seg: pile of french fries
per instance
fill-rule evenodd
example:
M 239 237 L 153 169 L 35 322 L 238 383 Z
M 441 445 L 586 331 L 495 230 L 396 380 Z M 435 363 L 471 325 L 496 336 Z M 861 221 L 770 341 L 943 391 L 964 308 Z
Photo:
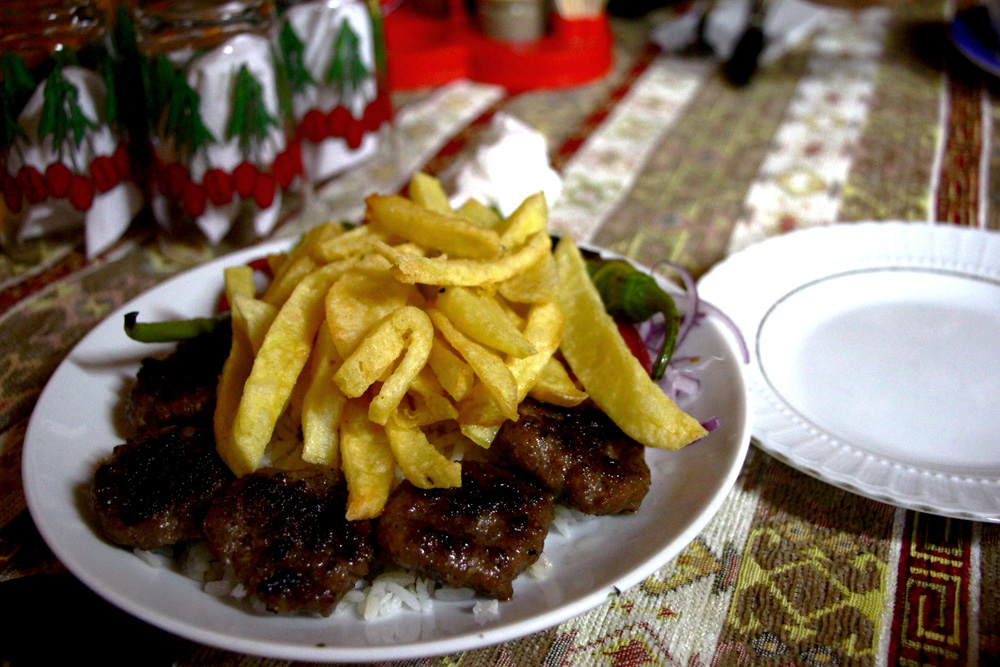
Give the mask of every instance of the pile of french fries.
M 250 267 L 232 267 L 225 271 L 225 290 L 231 309 L 234 342 L 220 378 L 214 429 L 219 453 L 235 474 L 244 475 L 267 463 L 289 467 L 316 465 L 342 468 L 348 485 L 348 520 L 378 517 L 399 474 L 419 488 L 447 488 L 461 485 L 460 464 L 442 451 L 438 434 L 445 433 L 487 449 L 504 421 L 517 419 L 518 404 L 528 396 L 562 406 L 576 406 L 590 396 L 628 433 L 644 444 L 675 449 L 704 435 L 703 428 L 665 397 L 630 354 L 594 290 L 576 246 L 565 239 L 554 254 L 547 230 L 547 206 L 541 193 L 530 197 L 506 219 L 474 199 L 453 210 L 439 181 L 419 172 L 410 182 L 406 195 L 368 196 L 365 224 L 348 231 L 335 222 L 311 229 L 290 252 L 268 258 L 275 277 L 258 296 Z

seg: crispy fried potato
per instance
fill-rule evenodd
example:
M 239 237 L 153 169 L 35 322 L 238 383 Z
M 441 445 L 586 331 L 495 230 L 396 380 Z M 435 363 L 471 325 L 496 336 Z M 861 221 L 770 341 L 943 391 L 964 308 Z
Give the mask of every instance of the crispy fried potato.
M 449 200 L 439 180 L 423 172 L 416 172 L 408 183 L 407 195 L 414 202 L 431 211 L 449 215 L 453 213 Z
M 504 219 L 497 212 L 475 199 L 467 199 L 455 212 L 456 216 L 486 229 L 496 229 Z
M 559 279 L 554 259 L 550 253 L 545 253 L 538 262 L 528 267 L 525 271 L 499 283 L 496 290 L 501 296 L 509 301 L 517 303 L 533 303 L 557 301 L 558 297 Z
M 278 312 L 255 359 L 234 419 L 232 433 L 232 449 L 227 464 L 239 476 L 257 469 L 277 421 L 284 410 L 300 373 L 310 354 L 317 331 L 324 321 L 323 298 L 331 285 L 355 260 L 330 264 L 312 273 L 300 282 Z
M 449 461 L 430 443 L 425 435 L 419 428 L 408 426 L 394 419 L 390 419 L 385 426 L 385 431 L 394 456 L 405 478 L 418 488 L 424 489 L 457 487 L 461 486 L 461 465 L 456 461 Z
M 262 300 L 273 305 L 279 305 L 285 302 L 298 284 L 307 276 L 318 268 L 318 264 L 308 255 L 303 255 L 295 258 L 290 257 L 282 266 L 282 270 L 276 275 L 262 295 Z
M 573 407 L 580 404 L 588 398 L 587 393 L 578 388 L 561 362 L 554 357 L 549 359 L 537 381 L 529 392 L 530 396 L 543 402 L 565 407 Z
M 213 417 L 213 428 L 219 453 L 227 464 L 240 458 L 234 452 L 232 438 L 232 427 L 243 392 L 245 383 L 250 374 L 256 352 L 262 342 L 264 334 L 276 315 L 277 309 L 254 298 L 255 290 L 250 266 L 230 267 L 225 270 L 225 288 L 231 311 L 232 340 L 229 353 L 221 371 L 216 393 L 216 407 Z
M 345 395 L 352 398 L 360 396 L 374 383 L 385 376 L 401 354 L 402 358 L 370 402 L 369 418 L 376 423 L 384 425 L 398 405 L 416 375 L 426 363 L 431 349 L 434 332 L 431 321 L 425 312 L 413 306 L 406 306 L 395 311 L 379 323 L 370 334 L 365 337 L 334 375 L 334 381 Z
M 396 462 L 384 428 L 367 419 L 368 405 L 366 399 L 349 399 L 345 404 L 339 435 L 343 470 L 348 487 L 348 497 L 346 515 L 347 520 L 371 519 L 380 515 L 393 485 L 396 467 Z
M 362 259 L 351 270 L 344 273 L 333 285 L 326 295 L 325 302 L 327 322 L 338 353 L 345 358 L 352 353 L 363 336 L 381 320 L 396 310 L 410 304 L 418 304 L 421 298 L 414 286 L 398 282 L 389 275 L 389 262 L 380 256 L 372 255 Z
M 509 359 L 507 364 L 517 383 L 518 389 L 517 399 L 519 403 L 524 400 L 530 390 L 537 382 L 561 342 L 565 317 L 558 303 L 548 303 L 538 304 L 529 312 L 525 328 L 524 335 L 536 350 L 536 354 L 526 357 Z
M 706 430 L 692 417 L 683 412 L 652 380 L 628 349 L 613 320 L 606 312 L 600 296 L 590 279 L 583 258 L 570 237 L 563 237 L 554 251 L 561 281 L 560 302 L 566 316 L 565 330 L 560 348 L 570 367 L 594 402 L 627 434 L 644 445 L 665 449 L 676 450 L 706 435 Z
M 545 198 L 543 193 L 539 192 L 526 198 L 518 207 L 500 226 L 500 243 L 503 248 L 511 248 L 520 246 L 531 236 L 546 229 L 548 212 Z
M 272 281 L 263 294 L 261 299 L 274 305 L 279 305 L 285 301 L 299 282 L 318 267 L 317 262 L 310 257 L 318 246 L 339 236 L 343 233 L 343 228 L 340 224 L 331 222 L 314 227 L 306 232 L 295 247 L 288 254 L 286 258 L 275 272 Z
M 323 264 L 362 254 L 368 250 L 369 239 L 378 238 L 384 241 L 388 239 L 369 225 L 362 225 L 345 232 L 339 236 L 321 241 L 311 248 L 309 256 L 318 263 Z
M 400 409 L 405 415 L 408 421 L 416 425 L 427 425 L 437 422 L 458 419 L 458 412 L 454 405 L 448 398 L 443 387 L 428 363 L 416 376 L 410 386 L 410 396 L 413 406 L 404 408 L 401 404 Z M 402 419 L 398 413 L 396 419 Z
M 444 390 L 456 401 L 464 398 L 471 388 L 474 378 L 474 374 L 470 366 L 449 348 L 447 344 L 442 339 L 435 337 L 428 360 L 428 365 L 434 373 Z
M 428 314 L 435 326 L 442 334 L 445 339 L 469 364 L 483 384 L 502 415 L 508 419 L 517 419 L 517 382 L 499 355 L 472 340 L 459 331 L 441 311 L 430 307 Z
M 551 240 L 545 232 L 533 235 L 522 247 L 505 251 L 492 260 L 432 258 L 404 252 L 381 241 L 370 241 L 370 248 L 387 258 L 394 264 L 393 275 L 402 282 L 446 286 L 480 286 L 504 281 L 528 269 L 551 250 Z
M 335 383 L 333 377 L 342 362 L 338 354 L 328 328 L 321 326 L 317 336 L 317 342 L 310 358 L 310 382 L 303 398 L 301 420 L 303 442 L 302 457 L 304 461 L 333 468 L 340 466 L 339 438 L 339 424 L 347 398 Z
M 493 257 L 500 251 L 500 240 L 498 234 L 456 217 L 429 210 L 403 197 L 396 195 L 372 195 L 366 198 L 367 209 L 366 216 L 372 225 L 385 232 L 412 241 L 425 247 L 433 247 L 450 256 L 483 259 Z
M 538 353 L 535 348 L 510 320 L 494 298 L 473 291 L 467 288 L 457 286 L 439 290 L 435 306 L 443 312 L 458 330 L 474 340 L 495 350 L 517 357 L 526 357 Z

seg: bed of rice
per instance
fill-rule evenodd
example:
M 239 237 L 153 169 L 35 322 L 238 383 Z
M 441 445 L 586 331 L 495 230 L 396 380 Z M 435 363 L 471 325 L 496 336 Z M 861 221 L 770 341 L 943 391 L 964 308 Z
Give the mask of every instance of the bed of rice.
M 457 589 L 445 586 L 411 571 L 400 569 L 386 569 L 370 581 L 362 580 L 342 598 L 335 608 L 334 615 L 351 613 L 367 621 L 405 612 L 423 613 L 431 610 L 435 601 L 453 604 L 467 603 L 476 617 L 486 619 L 499 613 L 499 601 L 476 594 L 471 588 Z M 204 542 L 193 542 L 176 552 L 168 549 L 155 551 L 135 550 L 135 554 L 153 567 L 177 567 L 186 576 L 201 583 L 205 592 L 211 595 L 245 600 L 249 608 L 261 613 L 266 613 L 264 605 L 250 594 L 236 578 L 231 567 L 213 556 Z M 555 532 L 568 538 L 579 522 L 599 519 L 560 505 L 556 505 L 555 517 L 550 527 Z M 544 579 L 552 569 L 552 562 L 543 554 L 525 573 L 532 578 Z

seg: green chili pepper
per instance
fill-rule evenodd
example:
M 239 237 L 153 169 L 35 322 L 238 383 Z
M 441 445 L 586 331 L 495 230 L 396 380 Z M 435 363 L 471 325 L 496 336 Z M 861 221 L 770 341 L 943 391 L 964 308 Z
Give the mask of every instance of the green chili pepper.
M 653 363 L 650 375 L 655 380 L 660 379 L 666 370 L 675 346 L 679 328 L 679 316 L 673 298 L 661 289 L 654 278 L 636 269 L 625 260 L 589 259 L 587 263 L 588 272 L 604 303 L 607 312 L 612 316 L 633 324 L 644 322 L 657 313 L 662 313 L 665 319 L 665 332 L 662 347 Z
M 181 320 L 144 323 L 137 322 L 138 312 L 130 312 L 125 315 L 124 328 L 126 334 L 134 340 L 145 343 L 174 342 L 194 338 L 204 334 L 211 333 L 229 320 L 229 312 L 210 317 Z

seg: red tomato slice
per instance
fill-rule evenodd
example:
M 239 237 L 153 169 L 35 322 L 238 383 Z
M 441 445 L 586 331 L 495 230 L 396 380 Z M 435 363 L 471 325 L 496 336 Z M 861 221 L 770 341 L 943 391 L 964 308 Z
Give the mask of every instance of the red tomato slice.
M 615 319 L 620 334 L 632 353 L 641 364 L 648 374 L 652 368 L 652 363 L 647 349 L 645 343 L 640 336 L 635 326 L 627 322 Z

